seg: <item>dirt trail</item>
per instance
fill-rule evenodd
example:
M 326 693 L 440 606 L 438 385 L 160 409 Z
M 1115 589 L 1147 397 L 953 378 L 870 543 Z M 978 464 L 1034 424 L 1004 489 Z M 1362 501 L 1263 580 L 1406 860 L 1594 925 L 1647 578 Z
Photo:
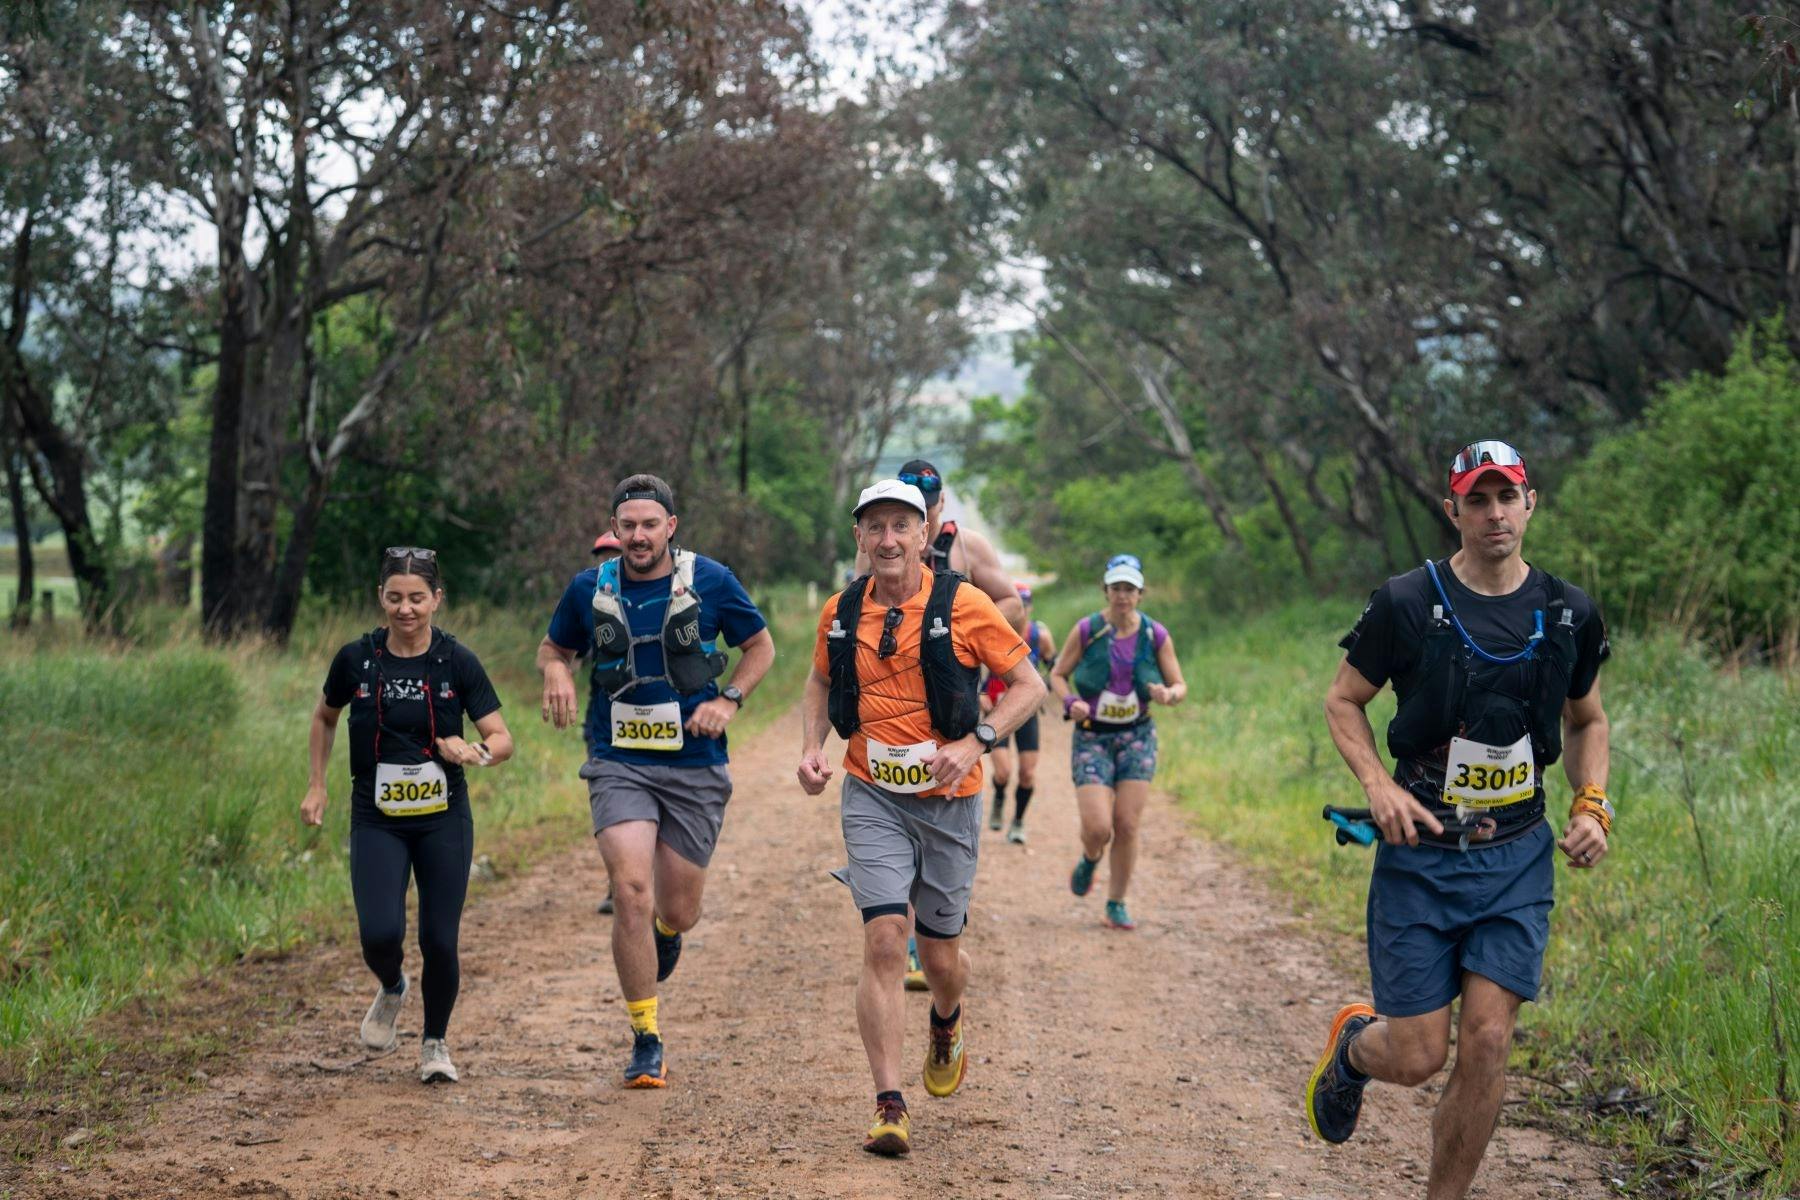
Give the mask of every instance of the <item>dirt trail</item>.
M 987 837 L 967 943 L 976 967 L 967 1005 L 971 1069 L 960 1095 L 938 1102 L 912 1082 L 915 1151 L 909 1160 L 878 1160 L 859 1152 L 871 1088 L 850 1005 L 859 959 L 859 922 L 845 889 L 826 875 L 843 860 L 832 789 L 816 800 L 801 795 L 791 777 L 798 730 L 791 716 L 736 756 L 736 793 L 709 885 L 708 912 L 662 995 L 672 1085 L 665 1093 L 620 1090 L 627 1031 L 606 948 L 607 920 L 592 911 L 601 877 L 594 849 L 581 844 L 471 908 L 464 920 L 464 986 L 450 1035 L 463 1083 L 427 1089 L 415 1081 L 419 1007 L 408 1004 L 399 1052 L 339 1073 L 316 1067 L 351 1060 L 370 981 L 353 946 L 315 955 L 301 1015 L 197 1094 L 169 1103 L 153 1123 L 90 1171 L 66 1174 L 45 1163 L 23 1182 L 26 1194 L 92 1197 L 874 1197 L 935 1194 L 947 1197 L 1393 1197 L 1422 1195 L 1431 1096 L 1373 1087 L 1357 1139 L 1339 1150 L 1312 1141 L 1297 1099 L 1334 1006 L 1360 994 L 1358 981 L 1330 967 L 1315 937 L 1215 849 L 1185 833 L 1185 820 L 1160 796 L 1148 814 L 1133 908 L 1141 929 L 1125 935 L 1100 926 L 1100 887 L 1080 901 L 1065 886 L 1077 846 L 1065 724 L 1046 720 L 1044 770 L 1026 849 Z M 1599 1153 L 1530 1128 L 1502 1129 L 1474 1192 L 1485 1197 L 1603 1196 Z M 927 998 L 911 995 L 907 1059 L 923 1058 Z

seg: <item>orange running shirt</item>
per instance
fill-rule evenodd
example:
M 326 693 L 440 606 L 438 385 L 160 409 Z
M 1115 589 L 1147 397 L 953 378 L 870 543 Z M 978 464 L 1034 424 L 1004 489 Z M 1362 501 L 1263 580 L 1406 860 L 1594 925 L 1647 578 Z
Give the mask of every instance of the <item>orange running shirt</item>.
M 904 617 L 896 632 L 897 652 L 884 659 L 877 654 L 888 609 L 866 592 L 856 635 L 856 661 L 860 692 L 861 729 L 850 738 L 843 766 L 850 774 L 873 784 L 868 768 L 867 737 L 894 746 L 946 740 L 930 725 L 919 653 L 925 610 L 931 591 L 932 571 L 921 565 L 921 587 L 901 608 Z M 985 666 L 991 674 L 1002 675 L 1028 656 L 1028 648 L 989 596 L 967 581 L 956 588 L 951 617 L 953 654 L 964 666 Z M 825 601 L 817 628 L 813 666 L 823 678 L 830 679 L 827 636 L 842 592 Z M 984 770 L 979 760 L 957 790 L 958 798 L 981 791 Z M 942 790 L 922 794 L 942 797 Z

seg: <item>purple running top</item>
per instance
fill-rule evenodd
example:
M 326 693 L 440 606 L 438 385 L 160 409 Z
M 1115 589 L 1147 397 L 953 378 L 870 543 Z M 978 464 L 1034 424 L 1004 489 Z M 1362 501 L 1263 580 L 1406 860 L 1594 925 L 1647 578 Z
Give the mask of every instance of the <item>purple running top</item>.
M 1153 649 L 1160 651 L 1168 636 L 1166 629 L 1151 618 L 1142 616 L 1138 632 L 1128 637 L 1114 633 L 1110 646 L 1110 674 L 1106 690 L 1121 696 L 1132 693 L 1135 660 L 1138 640 L 1147 625 L 1151 632 Z M 1097 629 L 1096 619 L 1092 616 L 1081 619 L 1080 639 L 1083 650 L 1090 643 Z M 1104 624 L 1104 616 L 1097 623 Z M 1083 697 L 1091 702 L 1094 697 Z

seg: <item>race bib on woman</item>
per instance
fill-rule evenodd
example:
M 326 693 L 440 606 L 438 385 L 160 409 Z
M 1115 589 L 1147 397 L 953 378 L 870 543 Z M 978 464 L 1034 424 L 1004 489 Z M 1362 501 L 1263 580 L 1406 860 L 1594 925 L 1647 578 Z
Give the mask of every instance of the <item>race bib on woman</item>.
M 1500 747 L 1453 737 L 1449 745 L 1443 802 L 1461 809 L 1494 809 L 1530 800 L 1537 790 L 1530 737 L 1526 734 L 1510 746 Z
M 1109 691 L 1102 691 L 1093 708 L 1092 719 L 1097 722 L 1107 724 L 1129 724 L 1138 720 L 1142 710 L 1138 694 L 1134 690 L 1124 695 Z
M 868 769 L 873 782 L 887 790 L 903 793 L 919 793 L 940 786 L 933 776 L 929 757 L 936 753 L 937 743 L 930 741 L 901 746 L 891 746 L 870 738 L 866 740 Z
M 448 803 L 447 777 L 441 765 L 434 760 L 414 765 L 378 763 L 376 772 L 375 801 L 377 808 L 386 815 L 400 817 L 430 814 L 445 811 Z
M 611 710 L 612 732 L 611 745 L 616 748 L 669 752 L 680 751 L 684 745 L 684 734 L 679 701 L 670 701 L 662 704 L 643 706 L 613 704 Z

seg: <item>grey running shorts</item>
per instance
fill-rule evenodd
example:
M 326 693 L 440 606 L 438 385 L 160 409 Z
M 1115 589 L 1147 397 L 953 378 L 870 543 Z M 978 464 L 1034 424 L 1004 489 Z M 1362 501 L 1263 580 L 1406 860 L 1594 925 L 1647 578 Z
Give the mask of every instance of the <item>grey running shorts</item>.
M 588 782 L 594 834 L 610 826 L 637 819 L 658 823 L 658 839 L 685 859 L 705 869 L 716 848 L 732 786 L 726 765 L 680 767 L 637 764 L 605 759 L 591 759 L 579 770 L 580 777 Z
M 841 798 L 841 822 L 849 863 L 833 875 L 849 886 L 866 922 L 884 914 L 905 915 L 910 902 L 917 934 L 928 937 L 947 938 L 959 936 L 965 924 L 977 865 L 980 828 L 980 793 L 955 799 L 923 798 L 880 788 L 852 775 L 845 775 Z

